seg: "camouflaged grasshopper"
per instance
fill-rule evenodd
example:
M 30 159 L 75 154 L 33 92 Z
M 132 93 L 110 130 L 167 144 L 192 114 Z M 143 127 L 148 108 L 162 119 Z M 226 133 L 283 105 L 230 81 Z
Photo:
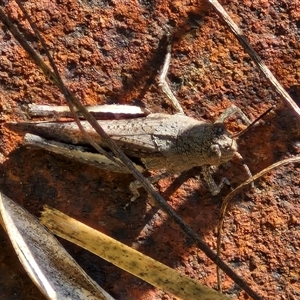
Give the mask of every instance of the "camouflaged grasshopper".
M 224 184 L 229 182 L 224 178 L 218 186 L 211 176 L 210 166 L 217 166 L 230 160 L 235 155 L 242 159 L 241 155 L 237 151 L 237 144 L 235 140 L 226 129 L 223 122 L 226 118 L 234 113 L 239 113 L 246 123 L 250 123 L 247 117 L 236 107 L 232 106 L 222 114 L 214 124 L 207 121 L 200 121 L 184 115 L 183 110 L 167 84 L 166 78 L 170 61 L 170 51 L 168 51 L 159 80 L 162 89 L 168 97 L 178 113 L 174 115 L 155 113 L 126 120 L 99 120 L 101 126 L 123 151 L 128 157 L 132 158 L 140 171 L 153 170 L 163 171 L 161 175 L 150 178 L 152 182 L 170 174 L 179 173 L 202 165 L 204 177 L 213 195 L 218 194 Z M 88 143 L 75 122 L 29 122 L 8 124 L 11 129 L 26 133 L 24 140 L 25 145 L 39 147 L 55 153 L 61 154 L 95 166 L 99 168 L 119 172 L 128 173 L 128 169 L 124 168 L 100 154 L 92 152 L 88 147 Z M 82 121 L 84 129 L 103 149 L 108 147 L 95 132 L 88 122 Z M 139 185 L 134 181 L 130 187 L 133 193 L 133 199 L 137 198 L 139 194 L 136 189 Z M 32 106 L 31 115 L 38 109 L 45 113 L 45 109 Z M 248 166 L 244 165 L 247 174 L 251 176 Z

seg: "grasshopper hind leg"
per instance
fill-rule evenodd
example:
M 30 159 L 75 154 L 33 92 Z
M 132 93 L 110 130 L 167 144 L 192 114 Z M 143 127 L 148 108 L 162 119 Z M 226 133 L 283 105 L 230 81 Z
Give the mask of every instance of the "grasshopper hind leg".
M 181 114 L 184 115 L 184 112 L 180 104 L 177 99 L 174 95 L 169 86 L 169 85 L 166 80 L 168 71 L 169 69 L 171 57 L 171 45 L 168 45 L 167 50 L 167 52 L 164 63 L 161 73 L 159 77 L 159 85 L 164 93 L 165 93 L 172 105 L 175 109 L 177 112 L 177 114 Z

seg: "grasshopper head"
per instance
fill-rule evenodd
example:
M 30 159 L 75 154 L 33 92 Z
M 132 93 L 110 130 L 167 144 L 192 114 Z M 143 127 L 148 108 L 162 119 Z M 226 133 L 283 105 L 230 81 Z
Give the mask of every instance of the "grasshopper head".
M 237 152 L 237 144 L 236 142 L 231 136 L 226 129 L 223 123 L 217 123 L 215 124 L 214 124 L 212 129 L 213 131 L 211 143 L 210 147 L 208 151 L 208 155 L 207 159 L 211 162 L 209 163 L 213 165 L 218 165 L 224 163 L 228 161 L 234 156 L 235 152 Z

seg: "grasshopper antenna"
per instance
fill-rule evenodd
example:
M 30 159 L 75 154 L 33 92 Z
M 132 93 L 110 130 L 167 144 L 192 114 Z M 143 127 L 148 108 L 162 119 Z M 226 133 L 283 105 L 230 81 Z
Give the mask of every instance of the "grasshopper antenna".
M 262 114 L 257 118 L 250 124 L 249 125 L 249 126 L 240 132 L 236 133 L 237 134 L 232 135 L 232 138 L 238 138 L 247 132 L 251 128 L 260 120 L 272 110 L 275 108 L 273 106 L 268 109 Z

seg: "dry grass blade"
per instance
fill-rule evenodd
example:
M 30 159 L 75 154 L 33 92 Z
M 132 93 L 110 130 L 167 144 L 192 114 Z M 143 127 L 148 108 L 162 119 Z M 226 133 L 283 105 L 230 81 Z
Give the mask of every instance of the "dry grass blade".
M 0 223 L 6 231 L 21 262 L 24 268 L 32 280 L 47 299 L 55 300 L 56 299 L 78 299 L 76 300 L 93 299 L 112 300 L 113 298 L 109 295 L 90 278 L 79 266 L 50 232 L 43 226 L 39 223 L 37 219 L 19 205 L 0 192 Z
M 182 299 L 214 299 L 219 300 L 224 299 L 229 299 L 228 297 L 219 293 L 214 290 L 202 285 L 195 281 L 180 273 L 137 251 L 74 219 L 51 207 L 45 206 L 42 213 L 41 222 L 53 233 L 95 254 L 121 268 L 153 285 Z
M 233 21 L 227 13 L 223 8 L 218 1 L 214 0 L 208 0 L 208 1 L 221 18 L 229 28 L 241 45 L 258 67 L 261 72 L 265 75 L 272 87 L 280 96 L 285 103 L 296 112 L 299 117 L 300 115 L 300 109 L 294 101 L 285 90 L 265 64 L 263 61 L 246 39 L 242 31 Z

